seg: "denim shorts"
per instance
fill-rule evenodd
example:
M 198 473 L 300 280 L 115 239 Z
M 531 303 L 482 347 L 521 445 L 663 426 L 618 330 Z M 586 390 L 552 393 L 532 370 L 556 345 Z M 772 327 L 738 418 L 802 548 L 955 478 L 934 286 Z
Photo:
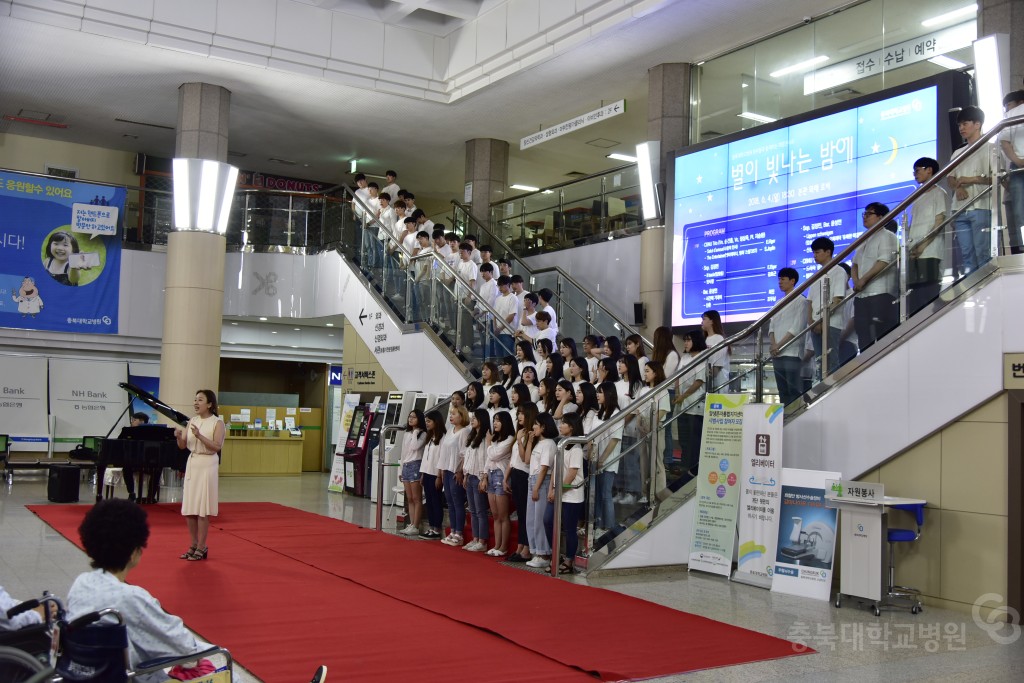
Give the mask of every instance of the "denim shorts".
M 421 460 L 416 460 L 414 461 L 402 464 L 401 469 L 401 477 L 403 482 L 418 482 L 421 478 L 420 470 Z
M 504 495 L 506 494 L 504 488 L 504 470 L 497 469 L 488 471 L 487 494 Z

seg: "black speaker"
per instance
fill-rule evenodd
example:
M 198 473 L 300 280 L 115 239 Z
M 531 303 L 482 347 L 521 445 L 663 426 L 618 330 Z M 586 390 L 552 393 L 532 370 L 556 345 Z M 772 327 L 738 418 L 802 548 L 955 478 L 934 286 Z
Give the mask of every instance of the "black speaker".
M 635 302 L 633 305 L 633 317 L 634 319 L 633 324 L 637 326 L 642 326 L 645 324 L 644 317 L 644 306 L 642 302 Z
M 134 166 L 134 173 L 137 175 L 144 175 L 146 171 L 147 159 L 147 155 L 143 153 L 138 153 L 135 155 Z
M 72 465 L 53 465 L 49 467 L 48 482 L 48 501 L 58 503 L 71 503 L 79 501 L 79 467 Z

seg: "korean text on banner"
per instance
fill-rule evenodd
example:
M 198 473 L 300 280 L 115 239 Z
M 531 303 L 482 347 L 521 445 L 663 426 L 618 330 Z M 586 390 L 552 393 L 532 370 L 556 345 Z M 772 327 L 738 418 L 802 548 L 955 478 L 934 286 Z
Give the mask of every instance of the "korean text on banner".
M 48 439 L 47 361 L 46 357 L 0 356 L 0 433 L 11 436 L 13 450 L 47 450 Z
M 127 405 L 129 397 L 118 385 L 127 380 L 127 364 L 122 361 L 95 361 L 72 359 L 49 359 L 49 388 L 51 411 L 55 418 L 55 450 L 62 451 L 69 450 L 84 436 L 104 433 L 112 428 Z M 126 427 L 128 422 L 127 417 L 119 423 Z
M 750 404 L 744 407 L 743 428 L 743 460 L 741 480 L 737 569 L 733 578 L 767 588 L 771 586 L 778 536 L 778 515 L 781 493 L 783 422 L 783 406 L 779 404 Z
M 825 499 L 830 480 L 841 479 L 841 473 L 784 468 L 782 474 L 782 493 L 779 519 L 778 548 L 776 552 L 772 591 L 829 601 L 837 528 L 837 510 L 826 506 Z
M 749 397 L 745 394 L 708 394 L 706 400 L 697 489 L 697 497 L 689 557 L 689 568 L 729 576 L 732 561 L 739 504 L 739 479 L 742 461 L 744 407 Z
M 0 327 L 68 332 L 117 334 L 118 330 L 118 308 L 121 250 L 121 226 L 126 194 L 125 189 L 4 172 L 0 177 Z

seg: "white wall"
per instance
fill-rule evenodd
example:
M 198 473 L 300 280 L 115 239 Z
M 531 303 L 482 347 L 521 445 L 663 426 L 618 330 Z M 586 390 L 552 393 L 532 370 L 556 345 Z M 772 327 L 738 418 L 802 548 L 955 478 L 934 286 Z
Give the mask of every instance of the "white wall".
M 574 278 L 583 286 L 591 289 L 605 306 L 622 320 L 628 323 L 633 323 L 633 304 L 640 300 L 640 267 L 641 237 L 638 235 L 524 258 L 531 269 L 557 266 Z

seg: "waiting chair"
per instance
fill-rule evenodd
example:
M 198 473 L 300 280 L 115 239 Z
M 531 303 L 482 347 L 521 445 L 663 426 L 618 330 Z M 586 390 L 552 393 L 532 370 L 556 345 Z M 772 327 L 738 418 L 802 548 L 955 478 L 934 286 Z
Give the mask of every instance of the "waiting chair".
M 921 593 L 919 589 L 895 585 L 894 564 L 895 544 L 914 542 L 920 538 L 923 525 L 925 504 L 900 504 L 890 506 L 890 510 L 894 509 L 906 511 L 913 515 L 916 522 L 916 529 L 889 528 L 887 536 L 889 547 L 888 587 L 887 592 L 890 601 L 907 601 L 906 607 L 914 614 L 919 613 L 922 609 L 920 598 Z M 899 602 L 891 603 L 895 606 L 900 606 Z

